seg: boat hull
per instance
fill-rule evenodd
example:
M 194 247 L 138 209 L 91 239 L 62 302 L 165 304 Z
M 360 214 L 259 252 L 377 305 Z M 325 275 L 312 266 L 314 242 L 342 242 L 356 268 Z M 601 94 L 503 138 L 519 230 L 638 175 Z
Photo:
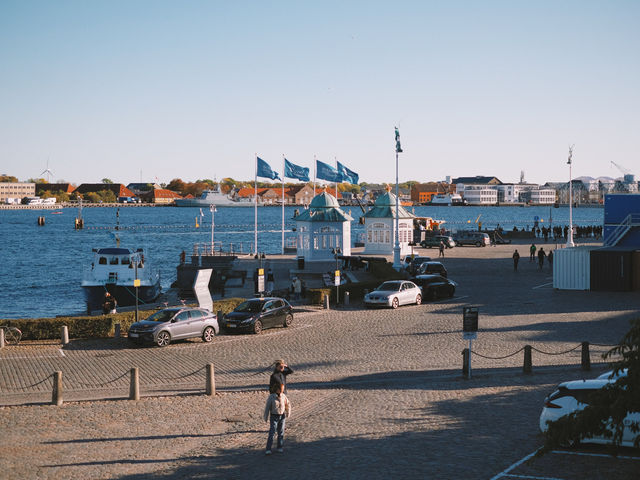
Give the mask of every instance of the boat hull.
M 136 301 L 136 288 L 131 285 L 127 285 L 107 284 L 108 285 L 82 286 L 83 289 L 88 312 L 96 310 L 102 310 L 102 305 L 104 301 L 104 296 L 107 291 L 113 295 L 117 302 L 118 307 L 135 305 Z M 154 302 L 159 296 L 161 292 L 160 282 L 152 285 L 144 286 L 138 288 L 138 301 L 139 305 Z

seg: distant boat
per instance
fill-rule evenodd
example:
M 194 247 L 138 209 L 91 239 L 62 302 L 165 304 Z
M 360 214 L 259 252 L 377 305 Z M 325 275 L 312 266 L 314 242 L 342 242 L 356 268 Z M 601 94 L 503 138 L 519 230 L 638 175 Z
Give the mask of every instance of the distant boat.
M 153 269 L 142 248 L 135 251 L 126 248 L 115 247 L 94 249 L 94 259 L 90 266 L 84 269 L 82 283 L 88 312 L 102 308 L 105 293 L 109 292 L 115 297 L 118 306 L 130 306 L 136 303 L 136 294 L 135 279 L 139 280 L 139 286 L 137 290 L 139 304 L 154 302 L 160 294 L 160 275 L 157 269 Z
M 429 204 L 434 205 L 447 205 L 452 206 L 465 205 L 466 203 L 462 197 L 458 194 L 438 194 L 432 197 Z
M 219 184 L 215 184 L 217 185 L 211 189 L 203 191 L 199 198 L 189 198 L 175 199 L 174 204 L 179 207 L 207 207 L 213 205 L 220 207 L 230 207 L 253 206 L 253 202 L 246 200 L 244 201 L 235 199 L 221 192 Z

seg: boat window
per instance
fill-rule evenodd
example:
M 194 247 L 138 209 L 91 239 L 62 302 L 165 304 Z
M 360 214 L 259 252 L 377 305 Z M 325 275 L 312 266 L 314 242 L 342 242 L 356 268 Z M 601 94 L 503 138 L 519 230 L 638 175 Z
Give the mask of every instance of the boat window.
M 131 262 L 130 261 L 129 257 L 122 257 L 121 260 L 121 264 L 123 265 L 127 265 Z
M 101 257 L 100 256 L 98 264 L 99 263 L 101 265 L 105 265 L 107 264 L 107 260 L 106 257 Z
M 118 257 L 112 257 L 110 260 L 110 265 L 117 265 L 118 263 Z

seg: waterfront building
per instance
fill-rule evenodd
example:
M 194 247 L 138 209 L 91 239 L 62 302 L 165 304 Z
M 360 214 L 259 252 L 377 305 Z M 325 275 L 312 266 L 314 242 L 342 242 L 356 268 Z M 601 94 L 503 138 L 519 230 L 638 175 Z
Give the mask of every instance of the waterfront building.
M 35 192 L 36 184 L 29 182 L 0 182 L 0 203 L 9 203 L 8 199 L 12 199 L 12 204 L 14 199 L 20 200 L 25 197 L 35 197 Z
M 415 203 L 430 203 L 435 195 L 446 195 L 454 192 L 453 186 L 445 182 L 428 182 L 424 183 L 418 183 L 412 186 L 410 197 L 411 201 Z
M 498 201 L 498 191 L 496 186 L 483 184 L 474 185 L 468 185 L 460 183 L 456 185 L 456 193 L 462 196 L 468 205 L 495 205 Z
M 183 198 L 178 194 L 170 190 L 159 188 L 157 188 L 144 193 L 140 195 L 140 198 L 149 203 L 160 204 L 164 205 L 173 203 L 175 199 Z
M 302 257 L 307 261 L 324 261 L 334 259 L 336 250 L 340 249 L 341 255 L 351 256 L 351 222 L 353 218 L 341 209 L 336 198 L 324 191 L 312 199 L 308 208 L 295 217 L 297 237 L 296 241 L 298 257 Z
M 402 256 L 412 253 L 409 243 L 413 241 L 413 220 L 415 216 L 407 211 L 404 207 L 400 205 L 396 216 L 396 196 L 391 192 L 391 188 L 387 187 L 387 192 L 376 199 L 373 207 L 363 215 L 365 229 L 364 254 L 392 255 L 395 242 L 395 219 L 398 218 L 399 226 L 399 233 L 400 255 Z

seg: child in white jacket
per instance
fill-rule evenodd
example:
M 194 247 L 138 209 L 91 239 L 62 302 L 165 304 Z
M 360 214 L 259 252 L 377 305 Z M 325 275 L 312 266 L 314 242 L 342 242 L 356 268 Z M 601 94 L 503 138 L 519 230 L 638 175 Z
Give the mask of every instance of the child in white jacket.
M 273 441 L 274 434 L 277 432 L 277 452 L 283 453 L 283 445 L 285 425 L 285 419 L 291 415 L 291 405 L 289 400 L 284 393 L 284 384 L 277 383 L 274 387 L 266 402 L 263 418 L 270 423 L 270 425 L 265 455 L 270 455 Z

